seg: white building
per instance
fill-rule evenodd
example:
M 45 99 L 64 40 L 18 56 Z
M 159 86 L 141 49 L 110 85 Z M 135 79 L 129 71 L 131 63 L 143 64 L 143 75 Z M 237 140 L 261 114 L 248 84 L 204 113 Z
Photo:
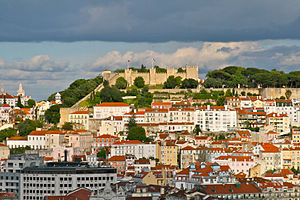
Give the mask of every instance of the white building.
M 94 106 L 94 118 L 97 119 L 103 119 L 112 116 L 119 116 L 124 114 L 130 112 L 130 105 L 120 102 L 106 102 L 98 105 Z
M 24 169 L 21 174 L 20 181 L 20 200 L 39 199 L 43 199 L 47 196 L 61 196 L 65 195 L 74 190 L 78 188 L 86 188 L 95 192 L 99 190 L 104 188 L 107 184 L 111 184 L 116 183 L 117 177 L 116 169 L 109 167 L 95 167 L 89 166 L 85 163 L 79 163 L 62 162 L 58 163 L 47 163 L 47 166 L 33 167 L 28 167 Z
M 13 148 L 24 147 L 28 146 L 32 149 L 45 149 L 45 137 L 46 131 L 32 131 L 28 136 L 24 137 L 15 137 L 7 138 L 6 143 L 9 148 Z
M 129 141 L 123 141 L 114 143 L 111 147 L 111 157 L 114 156 L 122 156 L 128 154 L 134 155 L 137 159 L 144 158 L 142 157 L 147 158 L 151 157 L 155 158 L 156 156 L 156 144 L 146 144 L 136 140 L 133 140 Z
M 236 129 L 237 127 L 237 114 L 235 110 L 231 109 L 226 106 L 214 106 L 206 105 L 208 106 L 201 107 L 196 110 L 195 117 L 195 125 L 199 125 L 201 129 L 201 130 L 208 131 L 216 132 L 223 131 L 231 131 Z

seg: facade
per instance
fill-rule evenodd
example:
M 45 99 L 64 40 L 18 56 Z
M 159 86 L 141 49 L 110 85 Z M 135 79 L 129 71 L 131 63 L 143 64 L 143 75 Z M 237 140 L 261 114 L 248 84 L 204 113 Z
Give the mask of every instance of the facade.
M 88 130 L 89 128 L 89 111 L 78 111 L 71 113 L 69 116 L 69 122 L 73 124 L 73 129 L 79 129 Z
M 124 103 L 112 102 L 106 102 L 98 105 L 94 106 L 94 116 L 93 114 L 94 119 L 102 119 L 113 116 L 119 116 L 124 114 L 130 112 L 130 105 Z
M 177 77 L 178 76 L 182 78 L 182 80 L 190 78 L 194 79 L 198 81 L 199 77 L 198 76 L 198 66 L 188 66 L 184 68 L 182 68 L 184 72 L 178 72 L 178 69 L 174 68 L 166 68 L 166 72 L 162 73 L 158 73 L 155 68 L 153 68 L 149 69 L 149 72 L 144 73 L 140 73 L 129 68 L 124 70 L 124 73 L 112 73 L 111 71 L 107 70 L 103 72 L 102 73 L 103 78 L 104 80 L 108 80 L 111 85 L 115 85 L 117 78 L 122 77 L 128 82 L 129 86 L 133 85 L 134 83 L 135 78 L 140 77 L 144 78 L 145 84 L 146 85 L 153 85 L 162 84 L 166 81 L 169 76 L 173 76 Z
M 16 155 L 12 156 L 7 160 L 3 163 L 3 168 L 0 173 L 0 190 L 3 191 L 14 193 L 16 194 L 16 196 L 20 197 L 19 193 L 20 185 L 20 176 L 21 172 L 25 167 L 34 166 L 38 166 L 42 164 L 43 160 L 36 154 L 30 155 L 26 154 L 27 155 Z
M 111 147 L 111 157 L 114 156 L 122 156 L 128 154 L 134 155 L 137 159 L 144 158 L 142 157 L 147 158 L 151 157 L 155 158 L 157 150 L 156 149 L 156 144 L 150 144 L 152 143 L 147 144 L 136 140 L 132 140 L 130 141 L 122 141 L 114 143 Z
M 300 147 L 291 147 L 289 148 L 283 148 L 281 151 L 281 168 L 286 169 L 291 169 L 293 166 L 295 169 L 299 169 L 300 167 Z
M 237 115 L 235 110 L 231 109 L 226 106 L 211 106 L 207 106 L 201 107 L 196 110 L 195 115 L 195 125 L 199 125 L 200 129 L 206 131 L 218 132 L 223 131 L 232 131 L 236 129 L 237 127 Z
M 4 145 L 5 144 L 0 143 L 0 160 L 5 159 L 7 159 L 8 158 L 10 154 L 10 150 L 9 150 L 8 146 Z
M 249 170 L 255 166 L 255 160 L 250 156 L 221 156 L 217 158 L 216 157 L 215 162 L 222 166 L 229 166 L 231 170 L 232 170 L 234 174 L 244 173 L 247 177 L 251 171 Z
M 293 128 L 292 131 L 292 143 L 296 144 L 299 143 L 300 143 L 300 127 L 299 129 L 295 128 Z
M 116 175 L 116 169 L 108 167 L 90 167 L 85 163 L 79 163 L 61 162 L 59 163 L 49 163 L 45 166 L 35 167 L 27 167 L 23 169 L 21 174 L 20 181 L 20 200 L 33 199 L 42 199 L 47 196 L 65 195 L 76 189 L 81 187 L 86 188 L 96 193 L 99 189 L 103 189 L 107 184 L 115 183 L 117 178 Z
M 177 166 L 178 164 L 178 146 L 176 146 L 173 142 L 169 141 L 165 141 L 160 143 L 157 143 L 157 153 L 156 158 L 158 158 L 160 163 L 164 164 L 162 165 L 166 165 Z
M 290 129 L 290 126 L 289 117 L 285 114 L 271 113 L 266 116 L 266 120 L 267 124 L 271 126 L 272 127 L 274 131 L 281 133 L 288 133 Z

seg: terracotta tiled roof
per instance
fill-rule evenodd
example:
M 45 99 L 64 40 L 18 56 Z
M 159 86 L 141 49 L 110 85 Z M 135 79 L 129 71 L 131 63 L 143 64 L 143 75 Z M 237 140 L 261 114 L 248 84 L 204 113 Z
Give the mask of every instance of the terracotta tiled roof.
M 27 136 L 25 137 L 13 137 L 6 139 L 9 140 L 27 140 Z
M 70 114 L 89 114 L 89 111 L 76 111 L 74 112 Z
M 122 102 L 104 102 L 95 106 L 93 107 L 129 107 L 131 106 L 127 104 Z
M 137 140 L 129 140 L 127 141 L 122 141 L 116 142 L 112 145 L 118 145 L 133 144 L 143 144 L 141 141 Z
M 261 193 L 261 192 L 254 184 L 250 183 L 241 183 L 239 184 L 223 184 L 205 185 L 204 190 L 204 192 L 211 195 L 218 194 L 240 194 L 257 193 Z
M 125 163 L 126 158 L 125 154 L 124 156 L 112 156 L 112 157 L 107 160 L 111 162 L 114 161 L 124 161 Z

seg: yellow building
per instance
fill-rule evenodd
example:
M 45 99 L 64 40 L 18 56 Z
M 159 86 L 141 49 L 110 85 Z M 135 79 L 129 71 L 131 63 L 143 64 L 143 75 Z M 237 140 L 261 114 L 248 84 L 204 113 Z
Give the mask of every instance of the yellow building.
M 296 169 L 300 168 L 300 147 L 291 147 L 289 148 L 285 148 L 281 150 L 281 160 L 282 168 L 285 169 L 291 169 L 293 166 Z
M 289 126 L 289 117 L 285 114 L 271 113 L 266 116 L 266 121 L 268 125 L 272 126 L 274 131 L 279 133 L 284 132 L 288 133 L 290 129 Z
M 78 111 L 71 113 L 69 116 L 69 123 L 70 121 L 73 125 L 73 129 L 81 129 L 88 130 L 89 126 L 89 111 Z
M 292 143 L 300 143 L 300 128 L 296 129 L 292 129 Z
M 159 144 L 158 142 L 157 145 L 157 158 L 158 158 L 160 163 L 164 165 L 178 166 L 178 148 L 173 142 L 169 141 L 164 141 Z

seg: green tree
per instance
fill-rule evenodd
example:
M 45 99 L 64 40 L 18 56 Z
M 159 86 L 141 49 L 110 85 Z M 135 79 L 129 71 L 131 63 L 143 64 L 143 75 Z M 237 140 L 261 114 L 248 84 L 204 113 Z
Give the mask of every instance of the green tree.
M 226 97 L 224 96 L 219 96 L 216 103 L 218 107 L 219 106 L 224 106 Z
M 73 124 L 70 122 L 66 122 L 62 125 L 62 129 L 65 130 L 73 130 Z
M 139 76 L 140 77 L 135 78 L 134 83 L 135 86 L 139 88 L 143 88 L 145 84 L 145 82 L 143 78 Z
M 128 83 L 123 77 L 119 77 L 116 81 L 116 82 L 115 86 L 119 89 L 126 89 L 126 88 L 128 84 Z
M 298 170 L 295 169 L 294 166 L 291 168 L 291 170 L 296 176 L 298 174 Z
M 21 98 L 22 97 L 18 96 L 17 107 L 22 108 L 24 107 L 22 103 L 21 102 Z
M 27 102 L 28 106 L 26 107 L 31 108 L 34 106 L 35 106 L 36 103 L 35 102 L 33 99 L 29 99 Z
M 18 124 L 19 135 L 22 136 L 26 136 L 30 134 L 31 132 L 36 130 L 36 128 L 41 128 L 43 127 L 43 123 L 39 120 L 32 120 L 26 119 L 25 121 Z
M 138 140 L 144 142 L 146 139 L 146 135 L 145 130 L 144 128 L 140 126 L 135 126 L 137 127 L 133 127 L 128 131 L 127 140 Z
M 60 108 L 63 106 L 59 105 L 55 105 L 51 106 L 47 111 L 46 109 L 45 115 L 46 121 L 50 123 L 57 124 L 60 120 Z
M 199 82 L 194 79 L 190 78 L 188 79 L 184 79 L 182 82 L 181 88 L 197 88 L 198 84 L 198 83 Z
M 99 158 L 106 159 L 108 154 L 108 153 L 107 149 L 103 148 L 99 151 L 98 150 L 97 157 Z
M 12 128 L 7 128 L 9 129 L 4 129 L 0 131 L 0 142 L 4 141 L 7 137 L 8 138 L 12 137 L 17 136 L 17 130 Z
M 286 98 L 283 96 L 281 96 L 280 99 L 284 100 Z
M 10 150 L 10 154 L 24 154 L 26 150 L 30 150 L 32 149 L 28 146 L 24 147 L 12 148 Z
M 196 135 L 200 135 L 201 132 L 202 134 L 202 130 L 201 130 L 199 125 L 196 125 L 194 129 L 193 128 L 193 133 Z
M 225 94 L 225 97 L 233 97 L 233 95 L 230 89 L 228 89 Z
M 81 99 L 90 93 L 99 85 L 103 82 L 103 78 L 99 76 L 96 77 L 91 79 L 79 79 L 70 84 L 70 85 L 66 90 L 58 92 L 61 94 L 62 100 L 63 103 L 65 107 L 70 107 L 76 103 Z M 48 99 L 48 101 L 52 101 L 55 100 L 54 97 L 56 93 L 55 91 Z
M 243 96 L 247 95 L 246 94 L 245 91 L 242 91 L 241 94 Z
M 122 102 L 123 100 L 121 96 L 120 89 L 119 91 L 116 87 L 112 87 L 106 86 L 108 87 L 105 87 L 101 90 L 100 95 L 101 100 L 105 102 Z
M 226 137 L 222 134 L 220 134 L 218 138 L 218 140 L 224 140 L 225 138 Z
M 177 76 L 176 78 L 173 76 L 169 76 L 167 80 L 164 84 L 164 88 L 169 89 L 174 89 L 176 87 L 181 85 L 181 77 L 178 78 Z
M 285 93 L 286 98 L 289 100 L 292 94 L 291 90 L 287 90 Z
M 135 117 L 134 112 L 130 118 L 129 122 L 128 123 L 128 130 L 130 131 L 132 128 L 137 126 L 135 119 Z

